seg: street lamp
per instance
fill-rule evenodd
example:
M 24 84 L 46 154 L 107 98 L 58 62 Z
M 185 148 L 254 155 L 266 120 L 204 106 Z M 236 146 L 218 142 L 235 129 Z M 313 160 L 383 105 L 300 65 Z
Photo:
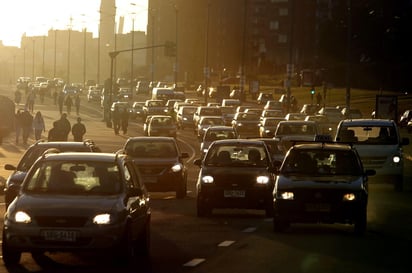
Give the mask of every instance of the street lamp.
M 35 73 L 34 71 L 35 67 L 35 40 L 33 37 L 32 42 L 33 46 L 32 47 L 32 79 L 34 79 L 35 75 L 34 77 Z
M 204 63 L 205 61 L 204 70 L 204 93 L 205 104 L 207 104 L 208 98 L 208 80 L 210 72 L 209 70 L 208 55 L 209 26 L 210 8 L 210 0 L 209 0 L 207 4 L 207 10 L 206 25 L 206 29 L 205 48 L 205 58 Z
M 174 81 L 175 87 L 177 87 L 178 73 L 178 36 L 178 10 L 177 5 L 174 5 L 175 13 L 175 41 L 176 51 L 175 56 L 174 73 Z
M 72 20 L 73 20 L 71 16 L 70 18 L 70 22 L 68 28 L 68 42 L 67 61 L 67 82 L 69 85 L 70 81 L 70 53 L 71 35 Z

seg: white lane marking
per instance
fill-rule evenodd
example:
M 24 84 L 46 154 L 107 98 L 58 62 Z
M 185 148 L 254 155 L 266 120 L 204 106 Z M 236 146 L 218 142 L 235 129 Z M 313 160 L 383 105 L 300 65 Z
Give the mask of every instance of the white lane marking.
M 188 267 L 195 267 L 204 262 L 207 259 L 201 258 L 195 258 L 190 261 L 184 264 L 183 265 L 183 266 Z
M 224 241 L 217 245 L 220 247 L 227 247 L 233 244 L 234 242 L 235 244 L 235 241 L 231 241 L 228 240 Z
M 245 229 L 241 232 L 249 233 L 254 232 L 255 232 L 257 228 L 255 227 L 250 227 Z

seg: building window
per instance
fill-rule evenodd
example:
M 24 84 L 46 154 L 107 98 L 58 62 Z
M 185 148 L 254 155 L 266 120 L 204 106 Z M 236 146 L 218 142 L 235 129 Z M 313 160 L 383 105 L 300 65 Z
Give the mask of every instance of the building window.
M 278 43 L 287 43 L 287 35 L 281 34 L 279 34 L 278 37 Z
M 271 21 L 270 24 L 269 28 L 271 29 L 269 30 L 275 30 L 279 29 L 279 21 Z
M 279 15 L 282 16 L 287 16 L 288 14 L 288 9 L 286 8 L 280 8 L 279 11 Z

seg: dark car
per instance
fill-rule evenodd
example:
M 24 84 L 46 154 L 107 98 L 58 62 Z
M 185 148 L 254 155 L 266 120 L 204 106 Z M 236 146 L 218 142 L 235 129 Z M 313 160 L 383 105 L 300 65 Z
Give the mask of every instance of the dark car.
M 188 153 L 181 151 L 175 139 L 171 137 L 131 137 L 126 142 L 123 148 L 126 153 L 127 154 L 132 157 L 134 162 L 140 171 L 144 183 L 149 191 L 158 192 L 176 191 L 176 198 L 183 198 L 186 196 L 187 184 L 187 169 L 183 160 L 184 159 L 189 157 Z
M 257 98 L 257 103 L 261 105 L 264 105 L 268 102 L 266 101 L 274 100 L 273 94 L 271 93 L 265 93 L 261 92 L 261 94 L 260 92 Z
M 273 209 L 272 193 L 274 186 L 274 172 L 272 160 L 266 145 L 261 141 L 241 139 L 228 139 L 224 140 L 218 140 L 212 143 L 203 159 L 195 159 L 194 164 L 199 166 L 200 170 L 196 186 L 197 192 L 197 214 L 200 218 L 211 214 L 215 208 L 236 208 L 264 210 L 267 216 L 271 216 Z
M 132 160 L 124 154 L 104 153 L 64 153 L 48 152 L 39 158 L 30 169 L 21 186 L 19 194 L 9 206 L 4 217 L 4 221 L 2 249 L 3 260 L 6 265 L 19 264 L 22 252 L 30 252 L 37 255 L 46 252 L 73 252 L 86 251 L 104 255 L 109 251 L 117 260 L 124 262 L 132 262 L 136 259 L 138 254 L 148 255 L 150 250 L 150 225 L 151 213 L 148 193 Z
M 289 227 L 290 223 L 333 223 L 354 224 L 355 233 L 361 234 L 365 232 L 367 223 L 368 183 L 368 176 L 375 174 L 374 170 L 364 170 L 361 160 L 356 150 L 348 144 L 326 143 L 307 143 L 293 146 L 288 152 L 278 173 L 275 188 L 273 193 L 274 207 L 274 215 L 273 222 L 275 231 L 282 231 Z
M 197 108 L 196 106 L 186 105 L 180 106 L 176 114 L 176 120 L 177 126 L 178 128 L 183 130 L 186 127 L 193 128 L 194 126 L 193 119 L 193 115 Z
M 204 135 L 200 144 L 200 151 L 202 156 L 206 153 L 209 147 L 213 141 L 225 139 L 237 139 L 238 137 L 237 131 L 230 126 L 211 126 L 205 131 Z
M 255 136 L 253 137 L 259 136 L 259 131 L 260 115 L 255 113 L 251 113 L 240 112 L 236 113 L 232 121 L 232 127 L 236 129 L 240 137 L 249 136 Z
M 171 116 L 167 115 L 152 115 L 147 125 L 147 136 L 167 136 L 176 138 L 177 134 L 177 128 L 176 124 Z
M 6 182 L 6 186 L 4 190 L 5 196 L 6 209 L 9 205 L 17 195 L 19 187 L 23 181 L 28 171 L 37 159 L 39 157 L 48 149 L 55 149 L 61 152 L 100 152 L 100 149 L 96 146 L 94 142 L 90 140 L 86 140 L 82 142 L 66 141 L 68 142 L 49 142 L 42 140 L 30 146 L 25 152 L 19 161 L 18 165 L 16 166 L 9 164 L 5 164 L 4 168 L 7 170 L 13 171 L 9 176 Z

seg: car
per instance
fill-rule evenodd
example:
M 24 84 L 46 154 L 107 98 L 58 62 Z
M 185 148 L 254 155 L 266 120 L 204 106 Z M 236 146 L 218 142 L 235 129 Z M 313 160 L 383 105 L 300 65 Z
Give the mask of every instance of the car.
M 364 168 L 375 169 L 377 175 L 373 178 L 374 182 L 382 182 L 392 184 L 396 191 L 403 191 L 403 185 L 404 161 L 403 150 L 403 146 L 409 145 L 409 138 L 401 137 L 396 121 L 384 119 L 348 119 L 340 122 L 334 139 L 339 142 L 349 142 L 356 148 L 363 162 Z
M 132 90 L 129 88 L 125 87 L 121 87 L 117 93 L 117 98 L 119 101 L 123 101 L 127 102 L 131 100 L 133 96 Z
M 273 164 L 275 164 L 275 166 L 280 166 L 282 163 L 287 152 L 289 148 L 284 145 L 279 139 L 275 138 L 265 138 L 259 137 L 261 138 L 249 138 L 250 140 L 254 140 L 263 141 L 267 147 L 270 155 L 272 158 Z
M 91 140 L 84 140 L 83 142 L 67 141 L 50 141 L 40 140 L 35 143 L 29 146 L 24 153 L 16 166 L 6 163 L 4 166 L 5 170 L 13 171 L 7 178 L 4 190 L 4 196 L 6 209 L 18 194 L 18 189 L 22 183 L 30 168 L 38 158 L 46 151 L 50 149 L 57 150 L 61 152 L 101 152 L 101 149 Z
M 284 119 L 288 121 L 297 120 L 304 120 L 306 116 L 306 114 L 304 114 L 296 112 L 291 112 L 293 113 L 289 113 L 285 115 Z
M 150 115 L 160 114 L 160 115 L 164 114 L 162 115 L 168 114 L 168 109 L 165 105 L 165 101 L 161 100 L 155 100 L 151 99 L 145 101 L 145 106 L 144 104 L 143 109 L 144 115 L 143 113 L 143 118 L 145 118 Z
M 286 155 L 282 165 L 277 172 L 275 187 L 273 193 L 273 228 L 275 232 L 285 231 L 293 223 L 332 223 L 353 224 L 355 233 L 362 234 L 366 231 L 367 221 L 368 186 L 368 177 L 375 174 L 375 170 L 364 170 L 361 159 L 356 149 L 350 145 L 331 142 L 314 142 L 312 143 L 298 144 L 291 147 Z
M 398 123 L 400 127 L 405 127 L 409 124 L 407 123 L 412 120 L 412 110 L 410 109 L 406 110 L 405 110 L 401 116 L 399 120 L 399 123 Z
M 140 101 L 135 101 L 132 105 L 130 109 L 130 117 L 133 119 L 138 119 L 138 118 L 142 119 L 144 115 L 143 107 L 145 103 L 146 102 Z
M 80 88 L 76 86 L 69 84 L 65 84 L 63 88 L 63 91 L 61 91 L 65 94 L 63 95 L 75 95 L 79 93 L 80 93 Z
M 126 155 L 117 153 L 89 153 L 69 152 L 61 153 L 50 150 L 38 158 L 28 172 L 19 190 L 19 194 L 9 206 L 5 214 L 2 241 L 2 257 L 6 267 L 18 264 L 23 252 L 31 252 L 33 256 L 48 252 L 72 252 L 87 251 L 104 256 L 109 250 L 117 261 L 132 263 L 139 255 L 146 256 L 150 253 L 150 225 L 151 213 L 149 196 L 138 170 L 133 163 L 131 158 Z
M 316 122 L 318 126 L 319 132 L 321 134 L 327 135 L 328 134 L 332 136 L 334 136 L 336 131 L 336 125 L 333 123 L 329 122 L 327 116 L 323 115 L 307 115 L 304 120 L 307 121 L 314 121 Z
M 226 139 L 224 140 L 218 140 L 212 143 L 203 159 L 195 159 L 194 164 L 200 167 L 198 178 L 196 183 L 197 201 L 197 216 L 202 217 L 207 216 L 213 213 L 213 209 L 223 209 L 228 208 L 247 209 L 264 210 L 267 217 L 272 215 L 273 207 L 272 194 L 275 179 L 273 163 L 267 148 L 263 141 L 250 140 L 246 139 Z
M 281 102 L 274 100 L 267 100 L 263 108 L 265 110 L 274 110 L 281 111 L 283 114 L 283 108 Z
M 341 111 L 341 113 L 343 117 L 343 119 L 358 119 L 363 118 L 363 115 L 360 109 L 350 108 L 344 107 Z
M 231 107 L 235 108 L 239 106 L 240 104 L 241 106 L 241 102 L 240 99 L 232 99 L 224 98 L 223 100 L 222 98 L 221 106 L 224 107 Z
M 149 192 L 164 192 L 175 191 L 176 195 L 176 198 L 181 199 L 187 196 L 187 168 L 184 159 L 189 157 L 189 153 L 181 151 L 175 139 L 171 137 L 150 137 L 139 136 L 127 138 L 123 148 L 126 154 L 132 157 L 134 163 L 140 171 L 144 183 Z
M 87 97 L 87 101 L 90 102 L 100 102 L 101 98 L 101 91 L 100 89 L 96 89 L 94 86 L 90 86 L 88 90 Z
M 267 138 L 268 137 L 273 138 L 275 134 L 276 129 L 279 122 L 284 120 L 283 118 L 275 117 L 265 117 L 259 124 L 259 136 L 263 138 L 265 137 Z
M 343 114 L 342 116 L 341 110 L 335 107 L 325 106 L 327 107 L 323 107 L 316 113 L 318 114 L 327 116 L 328 120 L 336 126 L 342 119 L 344 119 Z
M 177 137 L 177 128 L 176 124 L 171 116 L 167 115 L 152 115 L 148 123 L 147 128 L 147 136 L 167 136 L 175 138 Z
M 193 122 L 195 127 L 196 127 L 202 116 L 218 116 L 222 117 L 222 113 L 220 108 L 207 106 L 198 106 L 197 110 L 194 112 L 193 117 Z
M 260 105 L 264 105 L 268 102 L 266 101 L 274 100 L 274 97 L 272 93 L 268 93 L 260 92 L 257 98 L 257 103 Z
M 206 153 L 210 145 L 213 141 L 224 139 L 234 139 L 238 138 L 238 135 L 236 130 L 230 126 L 211 126 L 205 131 L 204 135 L 200 144 L 200 151 L 202 156 Z
M 250 136 L 255 136 L 253 137 L 259 136 L 259 129 L 260 115 L 255 113 L 250 113 L 240 112 L 235 114 L 232 121 L 232 127 L 236 129 L 240 137 L 245 138 L 243 137 Z
M 176 115 L 176 121 L 178 129 L 182 129 L 182 130 L 187 127 L 192 128 L 194 127 L 193 120 L 193 115 L 197 108 L 196 106 L 188 105 L 184 105 L 180 107 Z
M 222 106 L 218 107 L 220 108 L 222 113 L 222 117 L 226 126 L 230 126 L 232 125 L 232 121 L 235 114 L 236 109 L 234 107 L 230 106 Z
M 150 93 L 149 82 L 145 81 L 138 81 L 135 89 L 137 95 L 138 94 L 148 94 Z
M 301 114 L 308 115 L 314 115 L 319 109 L 318 110 L 318 105 L 312 104 L 303 104 L 301 109 L 300 112 Z
M 214 126 L 221 126 L 225 125 L 224 122 L 223 118 L 220 116 L 202 116 L 199 121 L 195 129 L 195 133 L 200 141 L 203 137 L 205 132 L 209 127 Z

